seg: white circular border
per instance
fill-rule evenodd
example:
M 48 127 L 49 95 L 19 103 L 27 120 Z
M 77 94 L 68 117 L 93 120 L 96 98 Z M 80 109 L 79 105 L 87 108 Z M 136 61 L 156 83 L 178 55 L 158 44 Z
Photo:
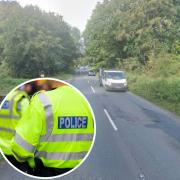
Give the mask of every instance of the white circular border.
M 49 77 L 45 78 L 38 78 L 32 79 L 20 84 L 10 91 L 3 100 L 0 105 L 0 110 L 2 105 L 6 99 L 6 98 L 11 92 L 28 83 L 39 80 L 49 80 L 61 82 L 65 84 L 66 84 L 74 89 L 84 98 L 88 105 L 90 109 L 93 116 L 94 126 L 94 134 L 92 143 L 90 148 L 88 152 L 81 162 L 75 167 L 71 170 L 67 172 L 56 176 L 48 177 L 44 177 L 34 176 L 24 172 L 15 167 L 6 157 L 0 147 L 0 152 L 4 158 L 8 163 L 9 164 L 17 171 L 22 174 L 31 178 L 38 179 L 53 179 L 62 177 L 67 175 L 71 173 L 81 166 L 87 158 L 91 152 L 93 147 L 94 147 L 95 140 L 96 136 L 96 122 L 94 113 L 92 108 L 90 104 L 84 94 L 79 90 L 75 87 L 69 83 L 65 81 L 54 78 L 50 78 Z

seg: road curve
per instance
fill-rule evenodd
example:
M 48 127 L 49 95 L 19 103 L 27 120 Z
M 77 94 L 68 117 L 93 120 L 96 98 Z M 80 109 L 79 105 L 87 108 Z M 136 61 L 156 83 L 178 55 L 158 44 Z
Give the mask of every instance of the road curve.
M 76 171 L 65 177 L 58 179 L 69 180 L 115 180 L 180 180 L 180 118 L 169 112 L 164 110 L 141 98 L 129 92 L 106 92 L 103 88 L 98 86 L 98 80 L 94 77 L 81 76 L 73 79 L 71 83 L 84 93 L 92 106 L 95 114 L 97 125 L 97 132 L 94 147 L 90 155 L 84 163 Z M 0 179 L 3 180 L 9 179 L 18 180 L 22 180 L 31 179 L 18 173 L 5 162 L 4 161 L 0 163 Z

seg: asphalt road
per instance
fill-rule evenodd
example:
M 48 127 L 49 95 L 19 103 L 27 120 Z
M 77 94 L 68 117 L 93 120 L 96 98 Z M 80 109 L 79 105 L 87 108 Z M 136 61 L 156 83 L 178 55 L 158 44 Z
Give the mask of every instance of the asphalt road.
M 106 92 L 103 88 L 98 86 L 98 80 L 94 77 L 82 76 L 84 77 L 77 77 L 72 81 L 72 84 L 82 91 L 89 101 L 95 113 L 97 128 L 96 140 L 92 152 L 85 162 L 74 172 L 60 179 L 67 180 L 180 180 L 180 118 L 169 112 L 164 110 L 141 98 L 129 92 Z M 0 165 L 0 179 L 3 180 L 11 179 L 16 180 L 23 180 L 30 179 L 18 173 L 4 161 Z

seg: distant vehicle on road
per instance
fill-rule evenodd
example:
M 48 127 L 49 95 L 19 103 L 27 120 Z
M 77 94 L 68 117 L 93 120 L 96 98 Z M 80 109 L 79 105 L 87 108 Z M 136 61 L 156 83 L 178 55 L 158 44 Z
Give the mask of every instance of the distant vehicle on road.
M 96 73 L 93 71 L 89 71 L 88 74 L 88 76 L 96 76 Z
M 127 91 L 128 87 L 126 77 L 125 79 L 125 75 L 124 71 L 107 70 L 104 70 L 102 74 L 102 84 L 106 90 L 112 90 Z
M 87 75 L 89 70 L 89 67 L 87 66 L 81 66 L 79 67 L 75 70 L 76 74 L 81 75 Z

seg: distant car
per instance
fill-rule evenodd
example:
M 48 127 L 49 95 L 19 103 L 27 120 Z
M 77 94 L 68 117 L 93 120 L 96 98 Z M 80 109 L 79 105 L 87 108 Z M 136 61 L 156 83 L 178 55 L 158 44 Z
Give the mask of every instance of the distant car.
M 88 76 L 96 76 L 96 73 L 93 71 L 89 71 L 88 74 Z
M 104 70 L 103 73 L 102 80 L 102 84 L 106 90 L 118 90 L 127 91 L 128 89 L 128 87 L 127 80 L 126 80 L 124 71 L 120 71 L 108 70 Z
M 87 75 L 89 70 L 90 69 L 86 66 L 80 66 L 82 67 L 78 67 L 75 69 L 75 73 L 78 75 Z

